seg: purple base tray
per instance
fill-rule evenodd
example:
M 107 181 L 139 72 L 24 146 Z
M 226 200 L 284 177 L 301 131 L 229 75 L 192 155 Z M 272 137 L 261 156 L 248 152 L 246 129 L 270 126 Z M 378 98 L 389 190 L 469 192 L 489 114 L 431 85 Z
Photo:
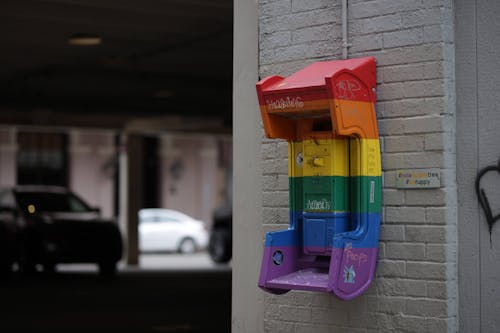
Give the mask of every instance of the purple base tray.
M 325 292 L 330 292 L 342 299 L 347 300 L 357 297 L 369 288 L 374 276 L 378 248 L 353 248 L 349 242 L 344 248 L 335 248 L 331 250 L 331 256 L 321 257 L 306 255 L 301 252 L 299 247 L 265 247 L 258 286 L 269 292 L 277 294 L 281 294 L 291 290 L 299 290 Z M 274 256 L 279 251 L 282 262 L 277 263 Z
M 305 268 L 286 275 L 275 278 L 266 282 L 266 286 L 270 288 L 275 288 L 279 289 L 284 287 L 288 289 L 314 291 L 327 292 L 329 279 L 328 276 L 328 269 L 318 268 Z

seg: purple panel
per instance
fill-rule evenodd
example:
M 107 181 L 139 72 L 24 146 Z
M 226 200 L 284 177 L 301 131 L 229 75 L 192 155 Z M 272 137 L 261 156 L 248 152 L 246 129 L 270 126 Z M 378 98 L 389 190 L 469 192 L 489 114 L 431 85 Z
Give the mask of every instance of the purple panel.
M 305 268 L 284 276 L 278 277 L 267 282 L 267 286 L 297 290 L 318 291 L 326 292 L 328 284 L 328 270 L 319 268 Z
M 261 270 L 259 280 L 259 287 L 268 290 L 267 282 L 278 277 L 284 276 L 296 271 L 297 271 L 298 253 L 298 247 L 292 246 L 275 247 L 269 246 L 271 247 L 265 247 L 261 266 Z M 279 253 L 282 253 L 282 263 L 279 262 Z
M 353 248 L 351 243 L 346 243 L 345 248 L 334 248 L 332 253 L 330 279 L 328 290 L 334 292 L 340 299 L 349 300 L 358 296 L 368 289 L 373 279 L 377 260 L 378 248 Z
M 300 254 L 301 247 L 292 246 L 269 246 L 264 248 L 264 252 L 259 280 L 259 287 L 271 293 L 280 294 L 292 290 L 299 290 L 331 292 L 341 299 L 349 300 L 358 296 L 368 289 L 373 279 L 377 258 L 378 248 L 353 248 L 351 243 L 346 243 L 345 248 L 333 248 L 329 267 L 315 260 L 316 256 L 304 256 Z
M 307 246 L 307 249 L 305 245 L 304 248 L 304 253 L 309 254 L 312 256 L 319 255 L 327 256 L 329 257 L 331 255 L 333 247 L 329 246 L 330 247 L 320 246 Z

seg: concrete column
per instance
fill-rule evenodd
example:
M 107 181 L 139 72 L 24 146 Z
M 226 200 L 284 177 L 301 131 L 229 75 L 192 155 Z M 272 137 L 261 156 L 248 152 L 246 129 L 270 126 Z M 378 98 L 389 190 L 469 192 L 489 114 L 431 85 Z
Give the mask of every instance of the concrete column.
M 126 245 L 128 242 L 128 176 L 128 167 L 127 144 L 127 137 L 124 133 L 120 135 L 119 152 L 119 180 L 118 178 L 119 186 L 118 185 L 119 193 L 119 209 L 118 217 L 119 225 L 123 240 Z
M 217 169 L 217 146 L 214 137 L 207 137 L 199 140 L 203 146 L 199 153 L 201 162 L 199 169 L 201 182 L 200 183 L 201 187 L 200 213 L 201 220 L 210 225 L 212 224 L 212 216 L 214 208 L 216 208 L 217 200 L 217 185 L 216 181 Z
M 17 182 L 17 147 L 16 132 L 15 128 L 6 128 L 0 130 L 0 187 L 14 186 Z
M 233 107 L 233 155 L 234 159 L 233 224 L 232 332 L 263 332 L 263 320 L 262 293 L 257 287 L 262 251 L 262 193 L 261 187 L 262 177 L 261 155 L 260 151 L 261 141 L 261 126 L 258 101 L 255 91 L 255 84 L 258 80 L 258 14 L 256 1 L 234 0 L 234 20 Z
M 126 230 L 127 236 L 127 249 L 126 256 L 128 265 L 137 265 L 139 262 L 138 235 L 138 212 L 142 207 L 143 176 L 142 172 L 143 156 L 143 141 L 141 135 L 129 134 L 127 137 L 127 191 L 126 195 L 127 201 L 127 206 L 126 210 L 127 214 L 127 226 Z

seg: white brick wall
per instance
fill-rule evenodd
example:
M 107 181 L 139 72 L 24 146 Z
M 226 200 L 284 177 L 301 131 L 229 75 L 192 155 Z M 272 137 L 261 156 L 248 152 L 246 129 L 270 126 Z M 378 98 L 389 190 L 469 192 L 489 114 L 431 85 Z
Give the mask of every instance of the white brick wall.
M 453 29 L 452 0 L 375 0 L 371 1 L 349 0 L 349 57 L 376 56 L 378 65 L 377 110 L 382 147 L 382 161 L 384 174 L 383 223 L 381 230 L 380 256 L 374 284 L 364 295 L 350 302 L 343 302 L 328 294 L 295 291 L 279 296 L 263 294 L 264 330 L 270 332 L 455 332 L 457 327 L 457 253 L 455 161 L 455 147 Z M 287 76 L 315 61 L 341 59 L 341 1 L 311 0 L 261 0 L 259 4 L 260 52 L 260 76 L 277 75 Z M 262 149 L 263 179 L 263 217 L 264 231 L 286 228 L 288 224 L 288 200 L 287 153 L 286 142 L 263 139 Z M 400 190 L 395 188 L 395 170 L 401 168 L 441 168 L 442 188 L 430 190 Z

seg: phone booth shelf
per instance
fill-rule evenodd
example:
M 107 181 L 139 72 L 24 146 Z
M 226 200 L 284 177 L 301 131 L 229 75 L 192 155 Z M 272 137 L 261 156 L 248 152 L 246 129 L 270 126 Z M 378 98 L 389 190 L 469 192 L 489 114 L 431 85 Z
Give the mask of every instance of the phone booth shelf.
M 279 294 L 292 290 L 303 290 L 329 292 L 344 300 L 352 299 L 368 289 L 373 279 L 377 260 L 381 211 L 381 177 L 380 148 L 375 110 L 376 62 L 372 56 L 357 59 L 317 62 L 286 78 L 273 76 L 261 80 L 256 86 L 266 137 L 288 140 L 290 208 L 290 224 L 288 229 L 267 233 L 258 286 L 269 292 Z

